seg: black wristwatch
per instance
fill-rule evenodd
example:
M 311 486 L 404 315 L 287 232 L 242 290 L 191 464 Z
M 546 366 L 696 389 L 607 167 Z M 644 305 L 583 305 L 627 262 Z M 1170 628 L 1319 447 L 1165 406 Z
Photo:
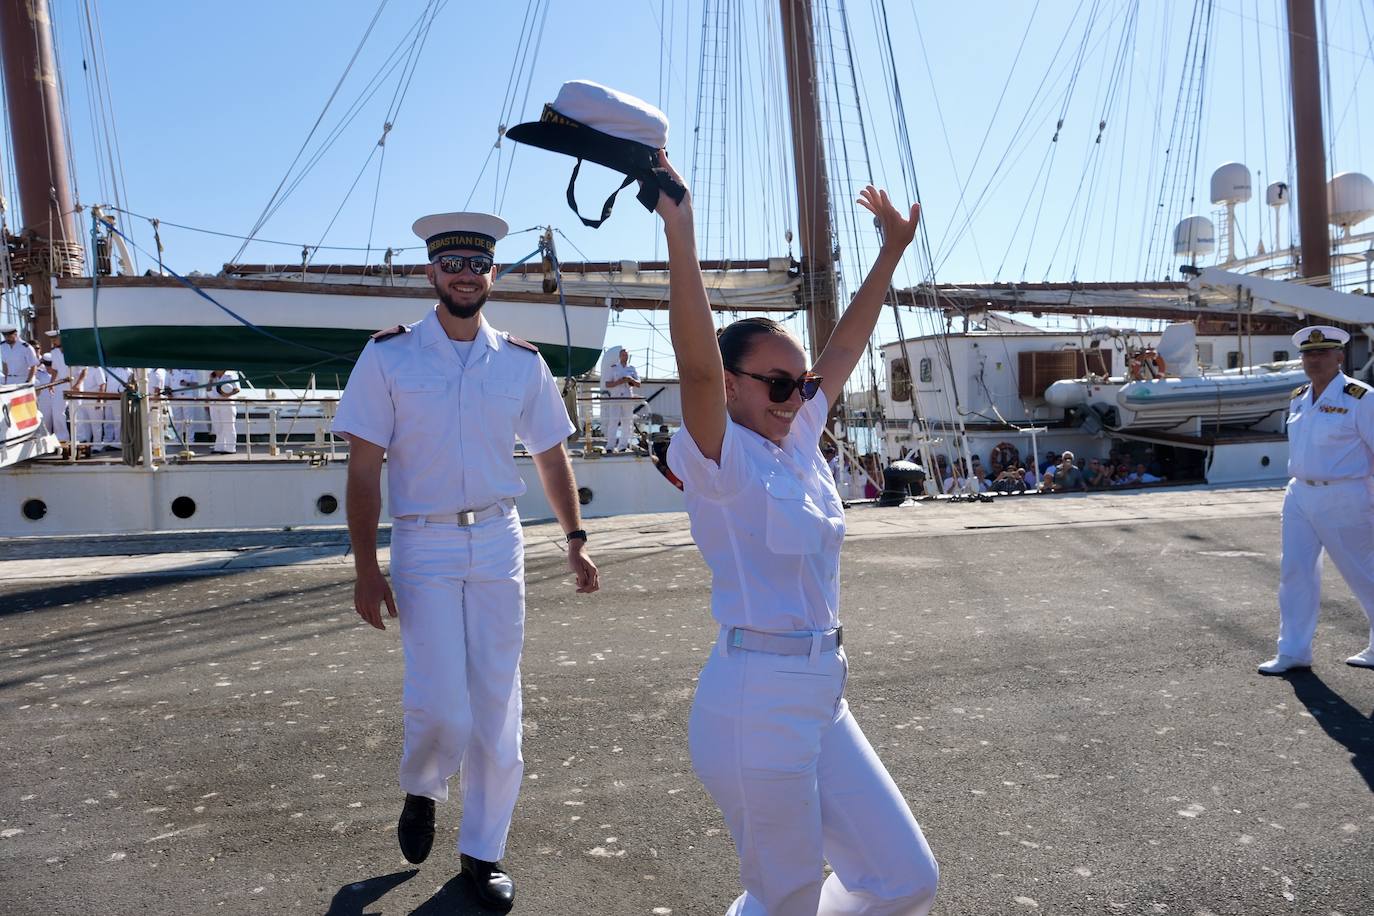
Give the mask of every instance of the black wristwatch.
M 580 540 L 585 542 L 589 539 L 586 531 L 582 529 L 577 529 L 567 533 L 565 537 L 566 541 L 570 543 L 574 540 Z

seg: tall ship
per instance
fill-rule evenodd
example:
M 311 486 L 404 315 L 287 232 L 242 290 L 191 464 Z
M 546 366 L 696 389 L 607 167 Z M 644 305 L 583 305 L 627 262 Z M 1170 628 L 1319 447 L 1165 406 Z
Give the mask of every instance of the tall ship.
M 1301 373 L 1287 337 L 1302 321 L 1320 317 L 1354 330 L 1347 370 L 1369 373 L 1370 263 L 1374 261 L 1374 183 L 1354 170 L 1327 177 L 1320 53 L 1313 0 L 1288 0 L 1285 67 L 1291 113 L 1292 173 L 1264 188 L 1274 232 L 1261 240 L 1243 236 L 1253 174 L 1241 163 L 1225 163 L 1211 177 L 1212 215 L 1191 212 L 1206 99 L 1199 81 L 1213 29 L 1204 2 L 1194 7 L 1173 125 L 1147 178 L 1161 188 L 1155 222 L 1177 217 L 1172 231 L 1155 226 L 1134 280 L 998 280 L 951 282 L 936 276 L 999 180 L 996 167 L 980 194 L 969 177 L 951 214 L 926 213 L 906 282 L 889 290 L 890 312 L 827 431 L 847 497 L 858 501 L 882 486 L 883 466 L 905 457 L 931 468 L 1010 449 L 1028 463 L 1051 451 L 1093 456 L 1150 450 L 1181 479 L 1215 484 L 1279 479 L 1285 463 L 1284 406 Z M 332 263 L 324 246 L 303 247 L 299 261 L 270 263 L 242 257 L 304 173 L 289 171 L 235 257 L 203 272 L 170 268 L 159 232 L 174 224 L 136 215 L 125 200 L 82 206 L 73 193 L 63 83 L 48 0 L 2 5 L 0 36 L 18 210 L 3 213 L 5 318 L 38 342 L 58 328 L 68 364 L 119 368 L 128 392 L 69 392 L 73 427 L 65 444 L 30 417 L 44 386 L 7 385 L 6 439 L 0 457 L 0 533 L 12 536 L 342 524 L 347 449 L 328 431 L 338 393 L 369 333 L 414 320 L 434 299 L 420 265 L 368 240 L 369 263 Z M 844 3 L 785 0 L 760 5 L 749 23 L 729 3 L 702 0 L 695 32 L 696 96 L 683 149 L 699 211 L 703 267 L 722 322 L 751 313 L 779 316 L 819 353 L 877 240 L 846 203 L 870 179 L 889 184 L 894 196 L 920 200 L 916 149 L 901 90 L 911 90 L 908 58 L 926 49 L 895 45 L 887 4 L 874 4 L 867 34 Z M 580 434 L 570 442 L 586 517 L 677 511 L 682 499 L 660 457 L 680 413 L 671 370 L 646 379 L 636 414 L 644 436 L 634 453 L 607 455 L 601 433 L 599 368 L 625 316 L 643 316 L 650 335 L 664 333 L 667 265 L 655 258 L 569 261 L 572 239 L 556 226 L 536 226 L 506 245 L 524 256 L 505 264 L 486 313 L 494 325 L 534 342 L 559 378 Z M 1039 217 L 1083 59 L 1101 49 L 1104 149 L 1142 29 L 1139 3 L 1114 19 L 1071 16 L 1057 26 L 1064 37 L 1022 123 L 996 107 L 988 126 L 1015 125 L 1003 161 L 1017 154 L 1033 115 L 1057 127 L 1023 206 L 1002 202 L 1026 238 L 1053 237 L 1081 252 L 1112 223 L 1136 219 L 1108 205 L 1098 156 L 1077 180 L 1066 225 L 1042 226 Z M 208 455 L 204 403 L 159 396 L 159 371 L 208 372 L 228 366 L 246 377 L 236 455 Z M 561 80 L 539 71 L 538 43 L 559 13 L 540 2 L 519 28 L 504 123 L 521 117 L 517 98 Z M 379 74 L 412 69 L 444 4 L 426 4 Z M 83 408 L 120 417 L 119 448 L 101 452 L 79 445 Z M 664 72 L 681 70 L 688 51 L 664 15 L 659 33 Z M 520 458 L 530 488 L 519 507 L 527 519 L 549 516 L 528 457 Z M 759 256 L 746 257 L 759 220 L 774 224 Z M 374 154 L 399 138 L 391 107 Z M 519 166 L 538 176 L 551 160 L 526 158 Z M 928 236 L 935 216 L 946 222 L 943 239 Z M 323 147 L 301 147 L 309 166 Z M 1279 218 L 1296 210 L 1284 239 Z M 105 72 L 89 36 L 95 73 Z M 932 473 L 923 493 L 942 492 Z M 395 79 L 398 100 L 410 83 Z

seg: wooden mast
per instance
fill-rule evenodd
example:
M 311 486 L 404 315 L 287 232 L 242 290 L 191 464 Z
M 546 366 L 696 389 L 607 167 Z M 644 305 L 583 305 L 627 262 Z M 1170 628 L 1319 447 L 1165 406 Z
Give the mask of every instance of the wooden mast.
M 15 280 L 30 286 L 34 317 L 31 333 L 38 334 L 55 327 L 51 278 L 81 275 L 84 262 L 84 249 L 76 222 L 68 172 L 67 145 L 63 125 L 48 0 L 3 0 L 0 4 L 0 52 L 2 56 L 23 228 L 18 235 L 8 238 Z
M 1320 81 L 1320 57 L 1316 39 L 1317 27 L 1313 0 L 1287 0 L 1294 147 L 1296 163 L 1297 202 L 1301 251 L 1301 273 L 1304 278 L 1325 277 L 1330 274 L 1330 250 L 1322 105 Z
M 801 305 L 807 312 L 812 359 L 819 358 L 838 321 L 833 245 L 830 227 L 830 200 L 820 119 L 820 105 L 815 64 L 814 25 L 811 0 L 780 0 L 783 48 L 785 58 L 798 208 L 801 255 Z

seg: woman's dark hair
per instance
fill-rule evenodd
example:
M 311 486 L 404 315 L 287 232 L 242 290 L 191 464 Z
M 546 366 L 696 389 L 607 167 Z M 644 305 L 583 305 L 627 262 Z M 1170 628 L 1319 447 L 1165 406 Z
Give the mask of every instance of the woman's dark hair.
M 792 336 L 783 325 L 772 319 L 764 317 L 751 317 L 735 321 L 717 332 L 717 337 L 723 364 L 728 369 L 737 369 L 742 361 L 749 355 L 759 337 L 770 334 L 788 337 Z

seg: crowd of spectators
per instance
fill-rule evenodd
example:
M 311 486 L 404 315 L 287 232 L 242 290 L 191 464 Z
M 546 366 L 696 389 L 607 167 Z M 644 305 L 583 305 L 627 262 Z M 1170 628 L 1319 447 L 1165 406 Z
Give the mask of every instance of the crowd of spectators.
M 972 455 L 969 465 L 961 457 L 952 462 L 945 454 L 938 454 L 935 478 L 942 493 L 973 493 L 1078 492 L 1114 489 L 1163 482 L 1166 478 L 1151 448 L 1134 457 L 1126 451 L 1112 450 L 1106 458 L 1079 459 L 1070 450 L 1059 454 L 1050 450 L 1038 464 L 1031 455 L 1024 461 L 1014 446 L 1003 444 L 994 449 L 985 465 L 980 455 Z

